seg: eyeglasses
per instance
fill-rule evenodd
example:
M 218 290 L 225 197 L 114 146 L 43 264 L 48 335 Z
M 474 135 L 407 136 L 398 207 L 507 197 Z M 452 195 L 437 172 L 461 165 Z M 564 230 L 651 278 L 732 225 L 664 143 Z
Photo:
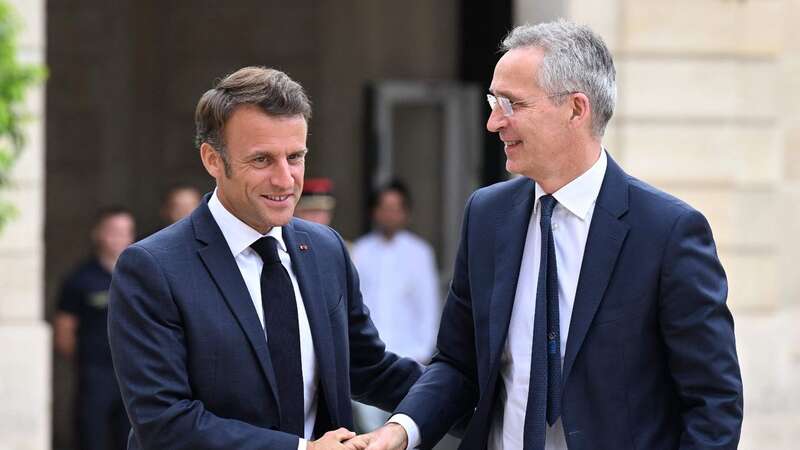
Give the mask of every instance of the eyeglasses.
M 500 96 L 496 96 L 492 94 L 487 94 L 487 100 L 491 109 L 494 110 L 499 105 L 505 117 L 509 117 L 513 116 L 515 107 L 523 107 L 530 106 L 529 101 L 546 98 L 552 98 L 560 96 L 574 94 L 575 92 L 564 91 L 559 93 L 535 97 L 530 98 L 526 100 L 512 101 L 506 97 Z

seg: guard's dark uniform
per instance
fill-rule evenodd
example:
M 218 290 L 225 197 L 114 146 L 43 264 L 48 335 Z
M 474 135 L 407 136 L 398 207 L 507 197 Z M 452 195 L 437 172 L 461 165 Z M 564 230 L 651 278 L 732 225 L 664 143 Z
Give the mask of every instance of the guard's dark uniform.
M 78 320 L 76 359 L 78 371 L 78 386 L 75 409 L 79 442 L 81 450 L 92 450 L 125 449 L 130 425 L 125 413 L 113 368 L 108 340 L 107 329 L 108 290 L 111 282 L 111 274 L 101 266 L 96 259 L 91 259 L 80 266 L 65 280 L 59 299 L 59 310 L 75 315 Z

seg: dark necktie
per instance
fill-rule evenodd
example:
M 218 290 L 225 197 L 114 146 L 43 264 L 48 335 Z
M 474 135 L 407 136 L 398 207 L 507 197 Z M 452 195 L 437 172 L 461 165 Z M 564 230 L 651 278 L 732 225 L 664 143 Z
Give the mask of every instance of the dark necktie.
M 540 200 L 541 254 L 536 298 L 531 367 L 528 401 L 524 426 L 524 450 L 544 450 L 546 423 L 552 426 L 560 416 L 561 404 L 561 359 L 559 321 L 558 282 L 554 242 L 551 225 L 552 214 L 557 202 L 551 195 L 544 195 Z
M 275 371 L 278 388 L 278 398 L 280 406 L 280 430 L 304 437 L 304 398 L 297 305 L 292 284 L 288 274 L 281 263 L 277 251 L 277 239 L 270 237 L 263 237 L 250 246 L 259 254 L 264 263 L 260 280 L 264 320 L 270 356 Z

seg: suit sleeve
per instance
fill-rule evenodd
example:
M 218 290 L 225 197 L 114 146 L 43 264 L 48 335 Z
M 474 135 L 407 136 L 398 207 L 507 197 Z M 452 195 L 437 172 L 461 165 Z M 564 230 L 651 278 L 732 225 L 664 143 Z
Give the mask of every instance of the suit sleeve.
M 203 403 L 194 399 L 187 369 L 187 351 L 181 312 L 173 300 L 168 282 L 155 258 L 144 248 L 134 245 L 122 254 L 116 266 L 111 287 L 108 320 L 109 339 L 115 370 L 127 413 L 131 421 L 135 437 L 141 449 L 199 450 L 232 449 L 260 450 L 275 449 L 294 450 L 298 448 L 298 438 L 286 433 L 260 428 L 240 421 L 218 417 L 206 409 Z
M 431 358 L 435 349 L 437 332 L 442 310 L 442 303 L 435 257 L 432 248 L 426 245 L 421 248 L 417 271 L 416 293 L 418 298 L 408 300 L 416 302 L 416 310 L 419 314 L 418 319 L 420 323 L 418 329 L 420 334 L 419 338 L 420 346 L 413 357 L 419 361 L 428 362 Z
M 472 195 L 465 209 L 461 240 L 456 258 L 453 278 L 441 319 L 437 341 L 437 353 L 426 370 L 396 410 L 397 414 L 405 414 L 412 418 L 419 428 L 421 436 L 421 448 L 431 448 L 445 435 L 455 423 L 473 410 L 478 398 L 474 327 L 470 291 L 468 259 L 470 230 L 469 225 L 470 209 L 476 194 Z
M 718 259 L 711 231 L 706 220 L 699 212 L 693 210 L 685 213 L 676 221 L 665 249 L 660 288 L 660 329 L 668 351 L 668 365 L 681 401 L 684 428 L 681 437 L 681 449 L 735 449 L 739 440 L 743 410 L 742 384 L 735 344 L 733 318 L 726 305 L 727 283 L 724 271 Z
M 358 274 L 340 237 L 336 235 L 341 246 L 346 274 L 347 294 L 347 312 L 350 376 L 350 388 L 353 399 L 372 405 L 387 411 L 392 411 L 402 399 L 419 376 L 423 368 L 411 358 L 402 358 L 386 349 L 385 345 L 379 336 L 378 331 L 369 316 L 369 310 L 363 301 L 359 286 Z

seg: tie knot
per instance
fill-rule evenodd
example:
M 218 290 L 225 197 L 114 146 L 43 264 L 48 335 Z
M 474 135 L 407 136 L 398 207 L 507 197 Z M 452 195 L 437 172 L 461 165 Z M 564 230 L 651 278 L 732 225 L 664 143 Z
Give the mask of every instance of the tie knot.
M 262 237 L 249 246 L 261 257 L 264 264 L 269 264 L 280 263 L 277 248 L 278 243 L 276 238 L 269 236 L 271 237 Z
M 541 217 L 543 218 L 547 217 L 549 219 L 552 215 L 554 209 L 558 202 L 552 195 L 545 195 L 540 198 L 541 210 Z

